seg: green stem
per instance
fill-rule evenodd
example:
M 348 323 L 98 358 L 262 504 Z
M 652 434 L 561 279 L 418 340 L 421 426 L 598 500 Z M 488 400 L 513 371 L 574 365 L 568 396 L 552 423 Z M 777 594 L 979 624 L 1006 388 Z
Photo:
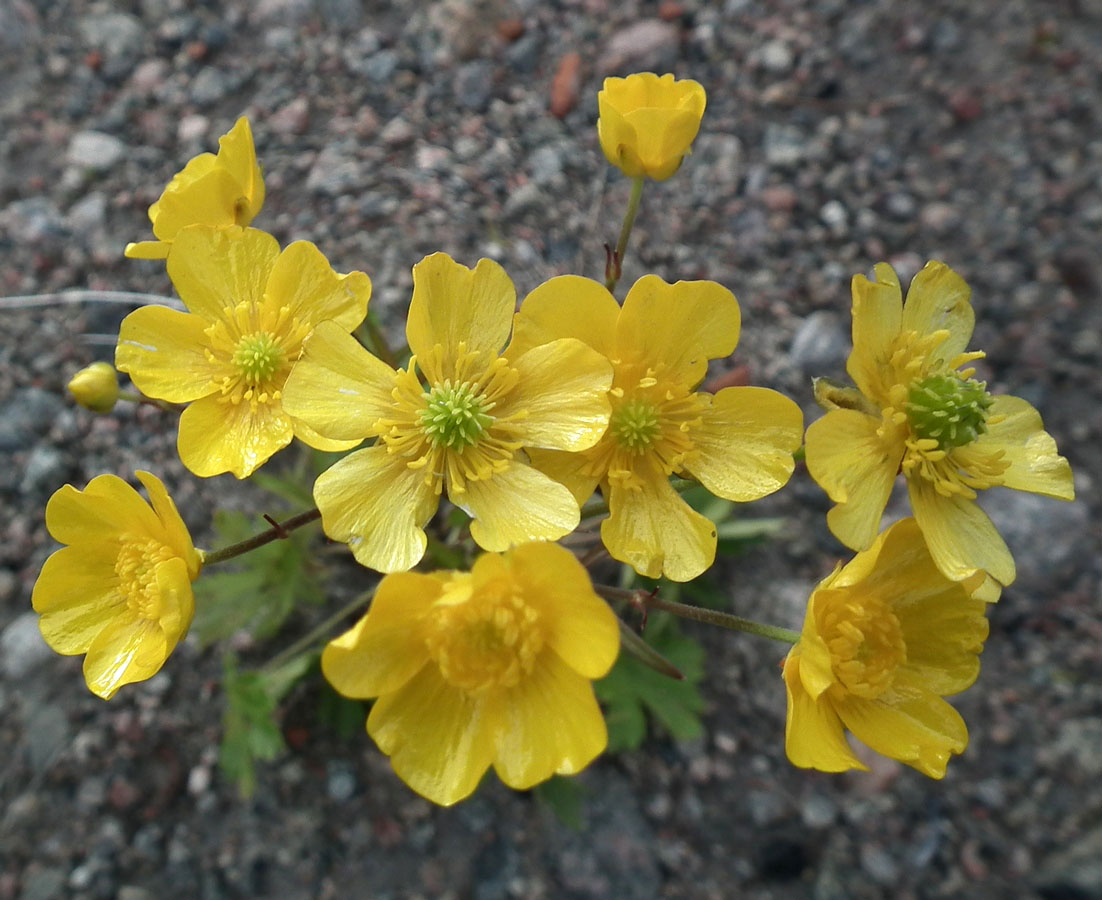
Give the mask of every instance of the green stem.
M 792 644 L 798 642 L 801 636 L 798 632 L 776 626 L 760 623 L 741 617 L 718 611 L 662 599 L 655 593 L 647 591 L 622 589 L 609 586 L 598 585 L 593 588 L 600 595 L 608 599 L 624 600 L 642 606 L 647 609 L 667 612 L 680 617 L 737 631 L 744 632 Z
M 317 625 L 301 638 L 297 640 L 270 659 L 261 667 L 262 671 L 270 671 L 276 669 L 281 665 L 308 648 L 321 637 L 327 633 L 349 615 L 369 603 L 375 594 L 374 589 L 358 596 L 336 612 Z
M 641 176 L 633 179 L 631 191 L 620 234 L 609 270 L 606 274 L 606 287 L 610 292 L 614 291 L 622 273 L 622 267 L 629 239 L 640 203 L 645 179 Z
M 168 402 L 148 397 L 137 392 L 125 391 L 120 391 L 118 395 L 118 400 L 138 404 L 150 405 L 165 411 L 176 411 L 182 408 Z
M 296 515 L 281 523 L 276 523 L 268 530 L 238 543 L 210 552 L 202 552 L 202 563 L 203 567 L 223 562 L 258 548 L 278 539 L 286 539 L 291 531 L 317 520 L 321 517 L 320 510 L 315 508 Z

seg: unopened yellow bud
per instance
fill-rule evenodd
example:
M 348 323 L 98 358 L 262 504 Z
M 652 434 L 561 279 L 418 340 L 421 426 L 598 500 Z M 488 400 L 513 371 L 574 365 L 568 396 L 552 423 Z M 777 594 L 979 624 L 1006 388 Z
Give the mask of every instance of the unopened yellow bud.
M 647 177 L 661 182 L 676 173 L 697 134 L 706 103 L 705 89 L 693 80 L 676 80 L 672 74 L 637 73 L 623 78 L 607 78 L 598 96 L 599 111 L 598 132 L 600 143 L 607 160 L 631 178 Z
M 110 363 L 100 361 L 92 364 L 78 371 L 69 382 L 67 387 L 78 404 L 92 411 L 105 414 L 111 412 L 118 398 L 119 391 L 116 371 Z

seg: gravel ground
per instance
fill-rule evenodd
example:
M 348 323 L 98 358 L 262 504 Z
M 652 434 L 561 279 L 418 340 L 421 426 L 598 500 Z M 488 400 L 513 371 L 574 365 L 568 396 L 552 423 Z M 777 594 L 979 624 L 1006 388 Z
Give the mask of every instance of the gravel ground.
M 368 270 L 386 326 L 399 331 L 416 260 L 440 249 L 469 264 L 485 254 L 502 261 L 523 294 L 554 273 L 599 274 L 628 192 L 602 160 L 593 126 L 601 78 L 638 70 L 672 71 L 704 83 L 710 100 L 697 150 L 674 179 L 648 188 L 624 277 L 716 278 L 739 295 L 745 326 L 735 362 L 810 408 L 809 374 L 841 374 L 848 345 L 849 277 L 887 258 L 906 280 L 930 257 L 945 260 L 972 284 L 983 378 L 1036 404 L 1076 471 L 1079 500 L 1069 504 L 993 490 L 987 504 L 1018 558 L 1019 579 L 994 610 L 981 680 L 957 703 L 971 727 L 971 745 L 940 784 L 889 761 L 871 760 L 872 774 L 835 777 L 795 770 L 785 761 L 778 645 L 700 630 L 709 649 L 707 737 L 686 745 L 655 736 L 640 753 L 599 762 L 579 779 L 588 794 L 586 827 L 570 831 L 530 798 L 491 784 L 454 810 L 438 810 L 406 791 L 362 735 L 347 741 L 303 727 L 296 747 L 264 771 L 254 801 L 241 803 L 215 770 L 221 711 L 218 653 L 183 645 L 161 675 L 105 704 L 83 690 L 78 661 L 58 659 L 41 645 L 29 606 L 31 583 L 52 546 L 41 520 L 45 500 L 61 483 L 148 467 L 165 479 L 202 544 L 216 506 L 256 502 L 229 477 L 199 483 L 175 461 L 170 419 L 147 407 L 97 419 L 64 399 L 65 380 L 92 358 L 108 358 L 125 307 L 95 303 L 0 310 L 0 747 L 0 900 L 65 898 L 606 897 L 636 898 L 1102 897 L 1102 631 L 1098 611 L 1102 321 L 1102 10 L 1096 0 L 729 0 L 725 3 L 492 0 L 375 3 L 340 0 L 0 2 L 0 297 L 82 288 L 170 292 L 161 264 L 123 261 L 124 242 L 147 237 L 146 208 L 173 173 L 247 112 L 267 174 L 268 202 L 257 223 L 281 240 L 314 239 L 339 270 Z M 730 572 L 731 609 L 798 628 L 808 588 L 844 553 L 825 528 L 823 494 L 802 473 L 754 512 L 788 517 L 789 536 L 741 557 Z M 308 718 L 308 698 L 292 696 L 284 725 Z

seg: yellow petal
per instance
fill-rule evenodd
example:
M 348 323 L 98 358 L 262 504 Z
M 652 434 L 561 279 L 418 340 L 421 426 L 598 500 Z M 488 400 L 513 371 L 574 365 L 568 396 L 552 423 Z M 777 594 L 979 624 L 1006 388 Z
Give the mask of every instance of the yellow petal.
M 472 516 L 471 535 L 483 550 L 502 551 L 516 544 L 539 540 L 556 540 L 572 531 L 579 523 L 579 506 L 568 489 L 532 467 L 514 459 L 504 471 L 493 473 L 488 479 L 467 482 L 464 492 L 449 492 L 449 500 Z
M 501 707 L 501 724 L 494 763 L 495 771 L 508 786 L 520 790 L 527 789 L 555 774 L 575 774 L 587 766 L 607 745 L 607 730 L 590 682 L 565 664 L 553 650 L 545 650 L 537 660 L 531 673 L 505 695 Z
M 509 422 L 509 430 L 526 446 L 569 451 L 585 450 L 595 445 L 606 431 L 611 410 L 608 392 L 613 377 L 612 366 L 605 357 L 577 339 L 568 338 L 535 347 L 511 361 L 519 376 L 516 388 L 506 396 L 494 411 L 495 416 L 505 420 L 515 415 L 515 421 Z
M 717 540 L 715 526 L 710 520 L 693 510 L 670 485 L 667 477 L 656 471 L 636 472 L 643 480 L 642 487 L 633 490 L 613 483 L 608 495 L 610 514 L 601 527 L 602 540 L 613 558 L 629 564 L 640 574 L 653 578 L 663 575 L 671 580 L 680 582 L 689 581 L 706 571 L 714 560 Z
M 236 224 L 236 203 L 241 194 L 240 188 L 230 173 L 221 167 L 214 167 L 185 185 L 175 189 L 170 185 L 150 211 L 154 234 L 159 240 L 174 242 L 184 228 L 196 225 L 214 227 L 232 226 Z
M 324 437 L 301 420 L 291 417 L 294 435 L 298 439 L 315 449 L 327 452 L 341 452 L 352 449 L 362 443 L 362 439 L 346 440 L 335 440 Z
M 892 689 L 897 695 L 890 704 L 879 700 L 872 701 L 852 696 L 835 702 L 835 707 L 844 725 L 861 741 L 878 753 L 900 761 L 931 777 L 939 779 L 944 777 L 946 765 L 951 754 L 963 752 L 969 741 L 964 721 L 953 707 L 933 693 L 909 690 L 905 692 Z
M 811 768 L 827 772 L 839 772 L 855 769 L 867 771 L 867 767 L 853 754 L 845 738 L 840 720 L 827 699 L 816 701 L 805 691 L 800 675 L 800 654 L 795 648 L 785 661 L 783 673 L 787 697 L 787 712 L 785 734 L 785 750 L 790 762 L 799 768 Z
M 455 366 L 462 344 L 466 352 L 483 352 L 489 358 L 496 357 L 508 339 L 516 300 L 515 289 L 504 269 L 491 259 L 481 259 L 473 270 L 454 261 L 446 253 L 436 253 L 426 257 L 413 267 L 413 295 L 408 313 L 406 333 L 408 343 L 428 381 L 433 384 L 456 375 Z M 443 355 L 437 360 L 433 350 L 439 344 Z
M 423 528 L 436 510 L 439 500 L 431 485 L 426 484 L 424 471 L 409 468 L 402 457 L 391 456 L 385 446 L 376 445 L 353 453 L 337 462 L 317 479 L 314 486 L 314 499 L 322 514 L 323 528 L 329 537 L 348 544 L 357 560 L 363 565 L 381 572 L 399 572 L 408 570 L 420 560 L 428 543 Z
M 205 331 L 209 323 L 199 316 L 157 306 L 145 306 L 129 314 L 121 323 L 114 364 L 121 371 L 128 373 L 136 387 L 145 395 L 175 403 L 187 403 L 208 395 L 217 389 L 217 381 L 222 375 L 221 367 L 207 359 L 206 352 L 210 343 Z
M 130 485 L 115 475 L 100 475 L 93 479 L 82 492 L 66 484 L 52 495 L 46 506 L 45 517 L 48 531 L 55 540 L 63 544 L 73 544 L 84 541 L 99 542 L 123 535 L 143 534 L 153 539 L 163 538 L 163 525 L 150 507 Z
M 264 296 L 269 276 L 279 254 L 278 244 L 272 236 L 259 230 L 234 227 L 218 228 L 195 226 L 182 231 L 175 237 L 167 262 L 167 271 L 178 293 L 189 310 L 212 323 L 224 317 L 224 311 L 242 303 L 260 303 Z
M 694 451 L 687 463 L 688 470 L 713 494 L 738 502 L 753 501 L 776 491 L 789 480 L 795 465 L 792 453 L 802 444 L 803 418 L 801 410 L 793 401 L 775 391 L 757 387 L 729 387 L 716 394 L 709 410 L 705 412 L 703 424 L 692 432 Z
M 616 109 L 602 91 L 598 96 L 599 109 L 598 132 L 599 142 L 608 162 L 619 169 L 628 177 L 636 178 L 645 176 L 647 171 L 638 153 L 638 135 L 620 111 Z
M 930 483 L 920 478 L 908 479 L 912 510 L 936 565 L 947 578 L 956 581 L 964 580 L 978 570 L 985 571 L 1005 587 L 1017 577 L 1013 557 L 992 522 L 974 501 L 955 496 L 944 497 L 937 493 Z
M 124 257 L 131 259 L 154 260 L 166 259 L 171 248 L 171 242 L 151 241 L 143 241 L 139 242 L 128 242 L 124 249 Z
M 646 175 L 656 181 L 663 181 L 674 175 L 700 129 L 701 116 L 690 110 L 673 110 L 644 108 L 629 112 L 624 117 L 636 136 L 635 152 L 640 160 Z
M 660 368 L 663 376 L 681 381 L 691 388 L 706 375 L 708 360 L 730 356 L 738 342 L 740 323 L 739 306 L 733 294 L 717 283 L 708 281 L 678 282 L 670 286 L 656 275 L 646 275 L 639 279 L 628 292 L 617 326 L 616 337 L 616 358 L 645 362 L 649 367 Z
M 847 372 L 861 391 L 881 405 L 886 405 L 893 377 L 888 365 L 893 351 L 893 344 L 900 331 L 903 307 L 901 290 L 897 277 L 889 265 L 882 263 L 876 266 L 877 281 L 870 281 L 863 275 L 856 275 L 852 280 L 852 327 L 853 349 L 847 361 Z
M 565 275 L 552 278 L 536 288 L 525 298 L 515 319 L 512 341 L 504 355 L 511 361 L 534 347 L 567 337 L 578 339 L 606 357 L 612 355 L 616 323 L 620 313 L 620 306 L 604 285 L 594 280 L 574 275 Z
M 383 696 L 375 704 L 367 721 L 367 730 L 384 754 L 388 754 L 395 773 L 413 790 L 435 803 L 448 807 L 471 794 L 494 759 L 496 734 L 499 728 L 494 705 L 475 699 L 445 682 L 431 662 L 398 690 Z
M 386 576 L 380 583 L 368 612 L 351 629 L 329 643 L 322 654 L 321 665 L 324 676 L 336 690 L 345 696 L 366 699 L 395 691 L 415 675 L 428 660 L 421 619 L 440 594 L 442 582 L 439 577 L 413 573 L 398 573 Z
M 836 409 L 828 412 L 808 428 L 806 439 L 806 463 L 811 476 L 837 504 L 828 514 L 828 525 L 833 534 L 845 545 L 855 549 L 867 548 L 874 540 L 905 450 L 904 440 L 885 440 L 877 435 L 881 421 L 856 410 Z
M 616 617 L 606 602 L 594 592 L 588 572 L 571 552 L 554 543 L 537 542 L 519 545 L 505 557 L 516 583 L 522 586 L 524 602 L 537 610 L 547 643 L 564 663 L 580 675 L 590 679 L 604 677 L 615 662 L 619 646 L 619 627 Z
M 819 587 L 814 590 L 809 600 L 798 648 L 800 657 L 799 676 L 804 689 L 812 699 L 817 701 L 837 680 L 834 674 L 831 653 L 821 635 L 819 620 L 829 621 L 839 606 L 843 606 L 849 598 L 845 591 Z
M 293 317 L 308 325 L 332 320 L 345 331 L 351 331 L 361 324 L 366 314 L 371 292 L 371 281 L 365 273 L 357 271 L 341 276 L 333 270 L 326 258 L 312 242 L 298 241 L 286 247 L 274 263 L 266 288 L 267 300 L 278 308 L 287 307 Z
M 239 189 L 240 196 L 246 200 L 245 209 L 238 207 L 236 225 L 247 225 L 260 209 L 265 198 L 265 188 L 260 168 L 257 162 L 254 143 L 249 120 L 242 115 L 236 122 L 232 129 L 220 138 L 217 161 L 233 178 Z
M 374 423 L 381 417 L 392 413 L 395 372 L 371 354 L 353 337 L 334 322 L 320 323 L 304 342 L 302 355 L 284 384 L 282 403 L 285 412 L 304 423 L 324 437 L 333 440 L 360 440 L 376 433 Z
M 1003 476 L 1002 484 L 1006 487 L 1040 494 L 1066 500 L 1074 500 L 1074 482 L 1069 462 L 1058 453 L 1055 441 L 1044 429 L 1040 414 L 1026 401 L 1015 396 L 996 396 L 988 417 L 1005 416 L 1005 420 L 989 425 L 987 432 L 979 437 L 974 446 L 987 452 L 1002 451 L 1010 465 Z
M 531 448 L 526 451 L 532 466 L 557 482 L 564 485 L 571 492 L 579 506 L 585 503 L 593 494 L 601 478 L 601 474 L 592 474 L 586 460 L 585 455 L 564 451 Z
M 181 460 L 188 469 L 203 478 L 230 472 L 240 479 L 246 478 L 292 440 L 293 432 L 290 418 L 276 404 L 260 403 L 254 408 L 246 399 L 236 405 L 220 395 L 214 395 L 195 401 L 181 414 L 177 446 Z
M 157 621 L 165 637 L 167 644 L 165 656 L 172 652 L 179 640 L 187 633 L 194 615 L 194 597 L 191 585 L 192 579 L 184 560 L 176 557 L 155 563 L 154 574 L 160 598 L 160 610 Z
M 936 358 L 948 362 L 965 350 L 971 338 L 974 325 L 974 312 L 970 302 L 970 288 L 960 276 L 942 262 L 930 261 L 913 279 L 908 290 L 902 317 L 902 330 L 915 330 L 920 336 L 944 329 L 949 331 L 949 337 L 932 353 Z
M 118 591 L 114 562 L 118 552 L 118 544 L 113 542 L 97 542 L 62 548 L 47 558 L 35 583 L 32 594 L 32 608 L 40 614 L 40 630 L 47 644 L 58 653 L 72 655 L 86 652 L 94 639 L 105 626 L 126 612 L 126 602 Z
M 153 623 L 137 619 L 131 612 L 128 617 L 121 617 L 110 623 L 97 635 L 86 655 L 83 667 L 84 676 L 90 691 L 104 699 L 110 699 L 124 685 L 148 679 L 159 671 L 168 655 L 168 649 L 164 633 Z
M 151 506 L 163 525 L 164 542 L 187 564 L 191 582 L 199 575 L 200 563 L 189 532 L 174 503 L 160 479 L 151 473 L 139 470 L 134 473 L 145 488 L 150 499 Z

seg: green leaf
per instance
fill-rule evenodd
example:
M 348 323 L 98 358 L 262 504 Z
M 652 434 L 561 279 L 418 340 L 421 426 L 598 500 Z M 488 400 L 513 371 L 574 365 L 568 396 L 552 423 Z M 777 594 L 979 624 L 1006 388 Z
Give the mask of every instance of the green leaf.
M 223 685 L 226 701 L 226 707 L 223 718 L 223 735 L 219 753 L 219 765 L 224 776 L 236 785 L 242 797 L 250 798 L 256 789 L 256 761 L 275 759 L 286 748 L 282 734 L 274 718 L 278 699 L 273 693 L 265 675 L 258 672 L 241 672 L 233 655 L 228 653 L 223 662 Z
M 581 831 L 585 824 L 585 790 L 574 778 L 554 775 L 550 779 L 537 785 L 534 792 L 539 801 L 547 807 L 563 825 L 574 831 Z
M 318 721 L 333 732 L 342 740 L 347 740 L 355 736 L 362 736 L 367 716 L 367 710 L 363 701 L 345 697 L 339 693 L 326 681 L 322 680 L 318 699 L 317 712 Z
M 206 646 L 244 629 L 260 640 L 275 634 L 299 603 L 319 604 L 325 599 L 322 578 L 324 570 L 314 564 L 311 551 L 318 536 L 315 529 L 302 529 L 291 533 L 287 539 L 274 541 L 240 557 L 221 571 L 203 575 L 195 584 L 196 610 L 192 628 L 201 645 Z M 222 541 L 228 544 L 243 540 L 256 532 L 252 518 L 241 513 L 221 511 L 215 515 L 215 526 Z
M 696 685 L 703 679 L 704 648 L 694 639 L 681 634 L 675 620 L 664 614 L 652 614 L 646 636 L 647 642 L 686 677 L 680 681 L 664 676 L 632 655 L 622 653 L 608 676 L 594 684 L 598 698 L 605 704 L 610 752 L 636 749 L 644 742 L 648 715 L 675 739 L 689 740 L 703 733 L 699 714 L 706 704 Z
M 314 504 L 311 485 L 307 483 L 296 473 L 284 475 L 274 475 L 263 472 L 257 472 L 251 476 L 250 480 L 257 484 L 260 488 L 278 497 L 288 503 L 293 511 L 305 510 L 311 508 Z

